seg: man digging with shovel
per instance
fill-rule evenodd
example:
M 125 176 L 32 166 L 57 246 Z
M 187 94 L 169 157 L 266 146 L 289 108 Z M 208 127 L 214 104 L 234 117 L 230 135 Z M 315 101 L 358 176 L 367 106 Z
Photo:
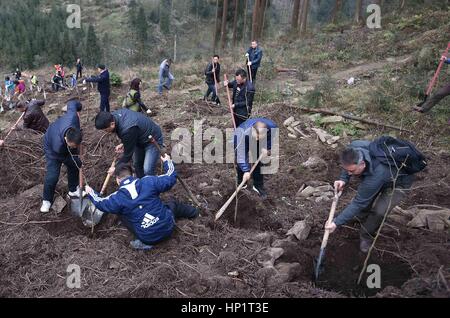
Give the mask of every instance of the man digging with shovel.
M 146 116 L 140 113 L 124 108 L 111 113 L 107 112 L 101 112 L 96 116 L 95 121 L 96 129 L 111 133 L 115 132 L 122 143 L 116 147 L 116 153 L 123 154 L 117 163 L 129 163 L 133 158 L 134 167 L 138 178 L 142 178 L 146 175 L 155 175 L 159 157 L 160 157 L 159 151 L 155 145 L 149 140 L 149 136 L 153 136 L 159 145 L 163 146 L 163 138 L 161 129 L 156 123 Z M 109 174 L 113 174 L 115 169 L 110 169 Z
M 408 142 L 390 137 L 381 137 L 373 142 L 367 141 L 355 141 L 341 154 L 341 162 L 343 169 L 339 180 L 335 182 L 335 188 L 337 192 L 342 192 L 352 176 L 360 177 L 361 181 L 356 196 L 348 206 L 332 222 L 327 222 L 325 229 L 332 233 L 339 227 L 356 218 L 361 221 L 360 242 L 360 250 L 364 253 L 368 253 L 379 228 L 383 221 L 385 216 L 406 197 L 406 191 L 410 190 L 414 180 L 413 174 L 423 170 L 426 166 L 426 162 L 422 154 L 416 150 L 414 146 Z
M 165 174 L 161 176 L 148 176 L 140 179 L 133 176 L 133 172 L 130 165 L 121 163 L 116 168 L 114 174 L 116 181 L 119 186 L 119 190 L 106 198 L 101 198 L 91 187 L 85 186 L 90 199 L 96 208 L 106 213 L 118 214 L 122 222 L 127 228 L 137 239 L 130 242 L 132 248 L 140 250 L 150 250 L 156 244 L 170 237 L 175 227 L 175 218 L 186 218 L 191 219 L 198 216 L 199 211 L 194 207 L 172 200 L 167 203 L 162 202 L 159 196 L 161 193 L 169 191 L 176 183 L 177 179 L 177 175 L 171 158 L 166 154 L 161 159 L 163 162 Z
M 253 177 L 253 189 L 261 198 L 265 199 L 267 196 L 266 190 L 264 188 L 264 179 L 261 173 L 261 163 L 259 163 L 251 175 L 250 153 L 252 150 L 256 150 L 256 159 L 262 154 L 269 156 L 272 148 L 272 130 L 277 128 L 276 124 L 270 120 L 265 118 L 254 118 L 246 121 L 237 128 L 234 135 L 234 146 L 236 153 L 238 185 L 245 181 L 249 181 L 252 175 Z M 244 189 L 248 188 L 246 184 L 243 188 Z M 268 142 L 262 142 L 265 138 Z
M 44 184 L 43 201 L 40 211 L 43 213 L 48 213 L 53 202 L 55 189 L 59 178 L 62 163 L 67 167 L 67 171 L 69 191 L 70 198 L 80 198 L 81 191 L 78 185 L 79 179 L 79 168 L 82 164 L 78 156 L 78 149 L 82 140 L 82 134 L 80 128 L 79 112 L 82 110 L 82 105 L 78 99 L 68 100 L 67 109 L 67 113 L 50 125 L 44 136 L 44 149 L 46 161 L 46 172 Z

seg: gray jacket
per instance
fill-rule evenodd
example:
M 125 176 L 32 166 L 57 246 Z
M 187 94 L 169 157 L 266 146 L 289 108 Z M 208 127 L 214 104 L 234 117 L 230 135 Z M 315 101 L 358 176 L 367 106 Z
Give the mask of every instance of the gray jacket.
M 148 117 L 140 113 L 125 108 L 112 112 L 116 126 L 116 134 L 121 140 L 124 146 L 124 155 L 119 159 L 119 163 L 126 163 L 130 161 L 136 148 L 136 147 L 145 149 L 146 147 L 151 145 L 149 138 L 151 135 L 162 147 L 163 143 L 163 138 L 161 128 Z
M 381 164 L 374 158 L 370 156 L 369 149 L 370 141 L 365 141 L 359 140 L 351 143 L 349 147 L 360 150 L 363 154 L 366 165 L 366 169 L 361 176 L 362 180 L 358 188 L 357 194 L 352 201 L 334 220 L 335 224 L 339 226 L 345 224 L 357 216 L 371 205 L 381 191 L 393 187 L 393 182 L 397 174 L 397 170 L 387 165 Z M 414 179 L 414 175 L 400 174 L 397 179 L 396 184 L 396 188 L 407 189 L 411 188 Z M 340 175 L 340 179 L 348 184 L 351 177 L 344 169 Z

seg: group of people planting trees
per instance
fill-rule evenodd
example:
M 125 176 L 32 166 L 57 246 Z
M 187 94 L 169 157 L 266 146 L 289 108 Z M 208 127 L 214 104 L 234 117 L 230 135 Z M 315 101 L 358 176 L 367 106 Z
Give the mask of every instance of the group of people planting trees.
M 76 87 L 78 79 L 83 79 L 82 83 L 96 83 L 100 98 L 100 107 L 94 123 L 96 129 L 116 134 L 120 142 L 115 149 L 115 159 L 107 174 L 114 176 L 119 189 L 109 196 L 104 197 L 89 186 L 80 189 L 79 179 L 83 163 L 78 151 L 84 138 L 79 117 L 84 108 L 78 97 L 67 100 L 67 112 L 53 123 L 49 122 L 41 108 L 46 100 L 33 100 L 27 101 L 23 98 L 26 88 L 19 68 L 15 74 L 15 79 L 6 76 L 3 95 L 8 102 L 17 99 L 16 107 L 22 114 L 23 128 L 45 133 L 43 145 L 46 161 L 46 170 L 41 213 L 48 213 L 54 201 L 55 190 L 63 163 L 67 168 L 68 190 L 71 200 L 87 195 L 94 206 L 102 212 L 117 214 L 125 226 L 136 236 L 130 245 L 136 249 L 148 250 L 158 243 L 169 238 L 174 229 L 176 218 L 195 218 L 199 213 L 199 208 L 173 200 L 165 202 L 160 199 L 160 194 L 168 191 L 180 180 L 170 156 L 164 152 L 164 140 L 161 127 L 151 118 L 153 114 L 151 108 L 144 103 L 141 93 L 142 79 L 134 78 L 119 110 L 111 111 L 110 106 L 111 87 L 109 69 L 103 64 L 97 64 L 98 75 L 84 78 L 81 59 L 77 59 L 76 73 L 71 76 L 71 86 Z M 367 253 L 386 215 L 406 197 L 412 186 L 415 174 L 423 170 L 427 165 L 425 157 L 410 142 L 390 137 L 382 137 L 373 141 L 353 141 L 341 154 L 342 173 L 334 184 L 336 197 L 340 196 L 348 185 L 352 177 L 359 177 L 361 181 L 355 196 L 349 205 L 334 218 L 326 222 L 325 229 L 330 233 L 356 218 L 361 222 L 360 247 L 362 252 Z M 269 196 L 265 187 L 261 160 L 251 162 L 250 158 L 270 157 L 273 133 L 277 128 L 277 124 L 268 118 L 252 117 L 258 71 L 262 63 L 263 52 L 257 41 L 252 41 L 251 46 L 245 54 L 245 66 L 236 70 L 234 81 L 221 80 L 220 55 L 213 55 L 204 71 L 207 90 L 202 99 L 223 107 L 218 92 L 224 88 L 230 92 L 230 115 L 235 132 L 233 138 L 235 153 L 237 182 L 239 190 L 248 188 L 248 183 L 253 179 L 251 190 L 264 200 Z M 160 64 L 157 91 L 160 96 L 171 89 L 175 78 L 171 71 L 172 59 L 167 58 Z M 442 99 L 450 94 L 450 82 L 434 95 L 427 98 L 425 103 L 415 108 L 419 112 L 427 112 Z M 66 86 L 64 66 L 57 64 L 52 82 L 53 90 L 57 92 Z M 156 176 L 159 159 L 163 162 L 164 175 Z M 450 60 L 445 53 L 441 60 L 440 69 L 444 63 L 450 64 Z M 33 85 L 40 86 L 34 74 Z M 0 146 L 5 147 L 5 140 L 0 140 Z M 17 122 L 11 130 L 20 128 Z

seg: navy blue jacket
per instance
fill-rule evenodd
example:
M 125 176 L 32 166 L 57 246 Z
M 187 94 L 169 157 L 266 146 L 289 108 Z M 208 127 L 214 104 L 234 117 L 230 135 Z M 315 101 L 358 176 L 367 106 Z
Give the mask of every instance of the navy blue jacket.
M 253 83 L 247 80 L 245 84 L 239 85 L 236 80 L 228 83 L 228 87 L 233 89 L 232 102 L 235 106 L 234 111 L 238 116 L 245 118 L 249 118 L 251 115 L 255 90 Z
M 100 198 L 99 194 L 89 195 L 89 198 L 98 209 L 106 213 L 117 214 L 125 218 L 127 223 L 132 227 L 134 233 L 138 239 L 147 244 L 155 244 L 171 235 L 175 225 L 173 212 L 162 202 L 159 196 L 160 194 L 169 190 L 176 184 L 176 172 L 172 161 L 168 161 L 164 163 L 165 175 L 159 176 L 148 176 L 141 179 L 130 177 L 121 182 L 120 187 L 118 191 L 105 198 Z
M 267 140 L 267 150 L 271 151 L 272 147 L 272 136 L 271 129 L 275 129 L 279 127 L 272 121 L 266 118 L 253 118 L 248 120 L 243 123 L 235 130 L 234 137 L 234 148 L 236 151 L 237 163 L 239 167 L 242 172 L 250 172 L 251 168 L 251 164 L 249 162 L 250 140 L 252 137 L 252 127 L 258 122 L 262 122 L 266 124 L 268 129 L 266 138 Z
M 366 165 L 366 169 L 361 176 L 362 180 L 358 188 L 357 195 L 352 201 L 335 219 L 335 224 L 339 226 L 347 223 L 362 212 L 371 205 L 381 191 L 393 186 L 393 175 L 395 178 L 396 171 L 393 172 L 389 166 L 381 163 L 375 158 L 371 157 L 369 150 L 370 141 L 365 141 L 359 140 L 351 143 L 350 147 L 358 150 L 362 152 Z M 409 189 L 412 185 L 414 179 L 414 175 L 400 174 L 396 182 L 396 188 Z M 343 169 L 339 180 L 349 183 L 351 176 Z
M 252 64 L 251 67 L 254 68 L 259 68 L 260 66 L 263 55 L 263 53 L 262 49 L 258 47 L 255 49 L 254 50 L 251 46 L 247 52 L 249 55 L 249 60 Z
M 70 101 L 67 105 L 67 113 L 58 119 L 53 123 L 49 126 L 44 136 L 44 149 L 45 155 L 47 159 L 63 161 L 70 156 L 67 145 L 64 138 L 69 128 L 75 128 L 80 129 L 80 123 L 79 118 L 77 112 L 82 111 L 82 104 L 78 101 Z M 76 151 L 71 153 L 76 154 Z
M 86 78 L 86 82 L 96 82 L 98 87 L 97 88 L 100 94 L 105 95 L 110 95 L 110 75 L 108 70 L 104 70 L 99 76 L 94 76 L 87 79 Z

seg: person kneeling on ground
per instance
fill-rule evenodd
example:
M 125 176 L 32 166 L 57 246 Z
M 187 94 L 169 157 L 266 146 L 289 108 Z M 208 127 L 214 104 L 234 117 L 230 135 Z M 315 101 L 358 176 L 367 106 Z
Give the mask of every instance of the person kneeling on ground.
M 160 159 L 163 161 L 165 174 L 161 176 L 148 176 L 140 179 L 133 177 L 133 173 L 131 165 L 127 164 L 119 164 L 116 168 L 114 173 L 117 183 L 120 187 L 118 191 L 106 198 L 100 198 L 99 194 L 87 185 L 86 190 L 90 199 L 96 208 L 106 213 L 118 214 L 122 222 L 135 237 L 137 239 L 129 243 L 135 249 L 150 250 L 152 246 L 170 237 L 175 227 L 175 218 L 187 218 L 191 219 L 197 217 L 199 212 L 197 208 L 172 200 L 165 204 L 159 197 L 161 193 L 169 191 L 176 183 L 176 172 L 171 158 L 167 154 Z

